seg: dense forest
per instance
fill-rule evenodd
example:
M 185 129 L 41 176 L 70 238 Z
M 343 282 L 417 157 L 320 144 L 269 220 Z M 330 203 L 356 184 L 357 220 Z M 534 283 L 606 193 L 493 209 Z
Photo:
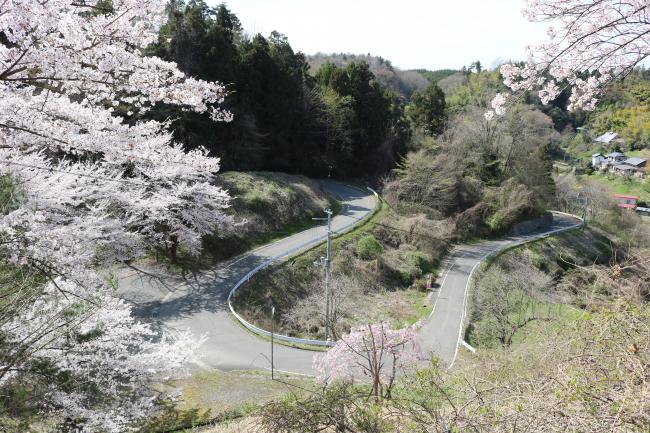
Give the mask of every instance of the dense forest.
M 168 6 L 169 19 L 160 31 L 159 41 L 150 48 L 150 54 L 178 63 L 179 68 L 191 76 L 227 84 L 229 93 L 224 105 L 234 114 L 234 120 L 227 124 L 214 124 L 207 116 L 177 111 L 167 107 L 153 111 L 151 115 L 158 119 L 172 119 L 176 138 L 191 148 L 202 146 L 223 159 L 223 169 L 284 171 L 319 177 L 378 176 L 387 172 L 405 151 L 410 136 L 402 97 L 381 85 L 366 62 L 353 62 L 343 67 L 328 62 L 312 75 L 306 55 L 294 51 L 286 37 L 276 31 L 265 37 L 259 34 L 252 36 L 245 35 L 238 18 L 224 5 L 212 8 L 202 1 L 193 0 L 189 2 L 173 1 Z
M 430 83 L 436 81 L 431 79 L 426 74 L 424 70 L 417 71 L 411 70 L 402 70 L 394 66 L 391 61 L 379 56 L 374 56 L 370 54 L 362 55 L 348 53 L 330 54 L 318 53 L 313 55 L 309 55 L 307 58 L 312 71 L 316 71 L 322 66 L 327 63 L 333 63 L 337 66 L 341 67 L 345 67 L 352 63 L 359 63 L 364 62 L 368 64 L 371 72 L 375 75 L 376 79 L 386 88 L 399 94 L 407 101 L 409 100 L 414 93 L 425 89 Z
M 484 71 L 478 61 L 459 71 L 401 71 L 381 57 L 348 54 L 307 56 L 293 50 L 287 38 L 275 30 L 268 36 L 245 34 L 238 18 L 223 4 L 213 8 L 199 0 L 184 1 L 174 0 L 167 7 L 168 21 L 161 29 L 158 42 L 150 47 L 150 54 L 178 63 L 181 70 L 192 76 L 227 84 L 229 92 L 224 105 L 233 113 L 234 120 L 229 123 L 213 123 L 207 116 L 159 106 L 148 115 L 160 120 L 171 119 L 175 137 L 189 148 L 204 147 L 221 159 L 225 170 L 262 170 L 291 172 L 315 177 L 364 178 L 375 181 L 386 175 L 411 151 L 421 148 L 421 135 L 433 137 L 442 133 L 456 117 L 468 111 L 470 107 L 489 108 L 489 102 L 495 93 L 503 89 L 499 72 Z M 565 110 L 566 98 L 545 106 L 531 96 L 524 102 L 551 117 L 556 130 L 560 131 L 568 125 L 575 126 L 576 119 Z

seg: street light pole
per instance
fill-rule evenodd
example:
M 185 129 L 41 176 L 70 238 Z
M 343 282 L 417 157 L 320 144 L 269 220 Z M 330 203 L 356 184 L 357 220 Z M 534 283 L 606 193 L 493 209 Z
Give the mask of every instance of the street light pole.
M 332 212 L 329 208 L 325 211 L 328 216 L 327 241 L 327 254 L 325 264 L 325 284 L 326 306 L 326 334 L 325 339 L 329 341 L 329 332 L 331 324 L 330 321 L 330 280 L 331 258 L 331 222 Z
M 325 274 L 325 296 L 326 300 L 325 311 L 325 339 L 329 341 L 330 315 L 330 278 L 332 246 L 331 243 L 331 236 L 332 232 L 331 227 L 331 222 L 333 213 L 331 209 L 327 209 L 323 211 L 327 214 L 327 218 L 313 218 L 313 220 L 327 220 L 327 250 L 326 257 L 320 260 L 324 260 Z

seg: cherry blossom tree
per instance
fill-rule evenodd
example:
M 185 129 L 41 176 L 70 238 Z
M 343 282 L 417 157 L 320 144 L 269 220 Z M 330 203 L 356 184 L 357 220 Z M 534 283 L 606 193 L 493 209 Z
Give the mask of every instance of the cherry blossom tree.
M 117 298 L 98 272 L 115 263 L 143 256 L 153 247 L 181 248 L 191 254 L 200 252 L 201 236 L 231 222 L 224 212 L 230 196 L 212 182 L 220 161 L 201 149 L 188 152 L 172 141 L 168 123 L 137 120 L 157 103 L 171 104 L 197 112 L 209 112 L 214 121 L 229 121 L 230 114 L 218 108 L 225 95 L 224 86 L 184 76 L 174 64 L 143 55 L 142 49 L 155 40 L 164 16 L 165 0 L 0 0 L 0 176 L 19 190 L 17 205 L 0 214 L 0 257 L 20 269 L 27 269 L 45 277 L 47 282 L 8 294 L 8 302 L 0 315 L 0 335 L 8 350 L 0 356 L 0 387 L 30 369 L 36 359 L 93 383 L 79 391 L 62 391 L 53 385 L 42 405 L 60 414 L 79 419 L 86 430 L 122 431 L 153 408 L 154 395 L 148 381 L 161 372 L 181 366 L 197 343 L 185 335 L 163 335 L 132 319 L 129 306 Z
M 382 396 L 389 397 L 398 372 L 413 365 L 423 357 L 417 338 L 416 325 L 396 330 L 391 329 L 389 323 L 384 322 L 379 324 L 366 325 L 352 330 L 341 338 L 336 345 L 323 355 L 315 357 L 314 366 L 320 381 L 327 383 L 338 381 L 353 381 L 355 377 L 364 376 L 370 379 L 372 386 L 371 395 L 378 397 Z
M 522 65 L 506 64 L 501 67 L 504 82 L 513 92 L 537 90 L 543 103 L 547 103 L 557 97 L 564 88 L 571 87 L 568 109 L 593 110 L 603 89 L 613 80 L 626 76 L 630 71 L 650 54 L 650 6 L 646 0 L 526 0 L 523 14 L 532 22 L 550 22 L 547 41 L 528 47 L 528 61 Z M 492 107 L 497 115 L 504 112 L 510 95 L 500 94 L 493 100 Z

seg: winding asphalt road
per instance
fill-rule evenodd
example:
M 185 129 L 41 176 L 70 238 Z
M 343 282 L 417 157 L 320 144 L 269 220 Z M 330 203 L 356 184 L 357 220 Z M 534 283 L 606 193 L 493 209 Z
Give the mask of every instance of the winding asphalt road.
M 319 226 L 288 237 L 274 243 L 264 246 L 210 270 L 184 278 L 167 274 L 163 269 L 149 268 L 139 270 L 121 268 L 113 271 L 119 283 L 118 290 L 121 296 L 133 304 L 136 316 L 170 330 L 189 330 L 196 336 L 204 335 L 207 339 L 200 348 L 201 358 L 199 366 L 224 370 L 254 369 L 261 370 L 270 368 L 270 342 L 253 335 L 236 323 L 228 308 L 227 300 L 230 289 L 252 269 L 271 258 L 302 245 L 306 248 L 319 243 L 326 231 L 325 226 Z M 363 219 L 375 208 L 376 198 L 372 193 L 333 181 L 324 181 L 323 188 L 329 193 L 338 197 L 342 203 L 341 212 L 332 219 L 332 231 L 338 232 Z M 276 344 L 274 356 L 275 366 L 278 370 L 311 375 L 314 352 Z
M 542 237 L 560 231 L 581 226 L 581 221 L 576 218 L 553 213 L 553 223 L 543 228 L 520 236 L 514 236 L 498 240 L 481 242 L 476 244 L 460 246 L 454 249 L 443 265 L 444 270 L 436 283 L 439 288 L 432 293 L 433 309 L 419 332 L 420 343 L 424 353 L 430 353 L 439 357 L 443 366 L 453 367 L 462 338 L 462 331 L 471 274 L 481 261 L 491 254 L 520 243 Z
M 270 342 L 253 335 L 236 323 L 228 308 L 227 299 L 230 289 L 252 269 L 272 257 L 278 256 L 300 245 L 312 246 L 320 242 L 326 228 L 322 226 L 299 233 L 253 251 L 207 271 L 187 277 L 168 275 L 161 269 L 150 268 L 138 271 L 124 268 L 113 270 L 118 280 L 120 295 L 133 304 L 136 316 L 171 331 L 178 330 L 190 330 L 195 336 L 204 335 L 207 339 L 200 348 L 201 358 L 198 367 L 225 370 L 239 370 L 244 369 L 265 370 L 270 368 Z M 580 225 L 574 218 L 555 215 L 553 224 L 541 230 L 522 236 L 457 247 L 447 259 L 447 266 L 437 283 L 439 288 L 432 293 L 433 310 L 420 331 L 420 340 L 423 350 L 439 356 L 444 365 L 452 366 L 458 350 L 471 271 L 490 253 L 522 241 L 539 237 L 560 229 Z M 373 194 L 337 182 L 324 182 L 323 186 L 326 191 L 339 197 L 343 203 L 342 212 L 332 219 L 333 232 L 339 231 L 364 218 L 374 209 L 376 202 Z M 275 369 L 293 373 L 313 374 L 312 367 L 314 352 L 275 344 Z

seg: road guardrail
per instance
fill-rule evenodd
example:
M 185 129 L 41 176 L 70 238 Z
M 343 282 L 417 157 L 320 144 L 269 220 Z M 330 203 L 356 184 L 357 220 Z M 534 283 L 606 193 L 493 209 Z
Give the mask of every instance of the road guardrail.
M 568 213 L 557 211 L 550 211 L 551 213 L 570 217 L 578 220 L 582 223 L 578 225 L 564 227 L 513 243 L 492 251 L 481 258 L 472 269 L 469 275 L 463 301 L 463 313 L 456 350 L 450 366 L 447 368 L 451 369 L 456 359 L 458 348 L 461 345 L 465 345 L 469 346 L 462 337 L 467 313 L 467 296 L 473 275 L 478 266 L 487 259 L 499 255 L 505 251 L 519 246 L 555 235 L 563 232 L 570 231 L 582 226 L 586 226 L 586 221 L 581 217 Z

